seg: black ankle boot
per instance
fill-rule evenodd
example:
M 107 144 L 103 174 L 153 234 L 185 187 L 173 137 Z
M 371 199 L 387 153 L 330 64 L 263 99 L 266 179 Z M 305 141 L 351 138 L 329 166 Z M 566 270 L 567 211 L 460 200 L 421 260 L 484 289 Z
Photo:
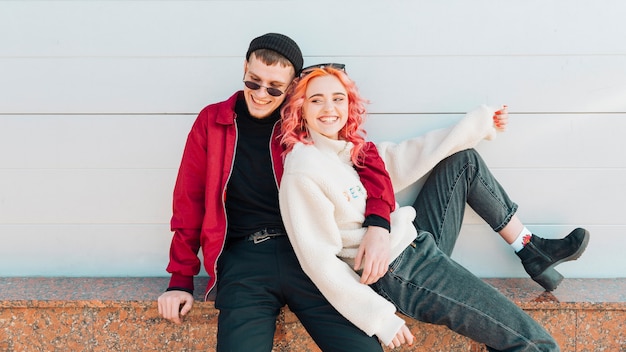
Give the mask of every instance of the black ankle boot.
M 580 257 L 584 251 L 589 241 L 589 232 L 581 228 L 577 228 L 564 238 L 559 240 L 545 239 L 532 235 L 530 242 L 521 250 L 516 253 L 521 260 L 526 271 L 532 279 L 541 285 L 546 291 L 553 291 L 564 278 L 554 267 L 566 261 L 574 260 Z

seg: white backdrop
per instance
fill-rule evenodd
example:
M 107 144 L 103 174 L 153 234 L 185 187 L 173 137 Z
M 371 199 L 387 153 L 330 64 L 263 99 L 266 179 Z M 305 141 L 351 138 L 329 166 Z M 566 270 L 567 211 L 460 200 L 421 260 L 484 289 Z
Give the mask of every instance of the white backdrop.
M 596 2 L 563 0 L 385 1 L 247 1 L 113 1 L 0 1 L 0 276 L 165 276 L 170 238 L 171 194 L 186 135 L 198 111 L 207 104 L 224 99 L 241 86 L 243 56 L 251 39 L 266 32 L 284 32 L 300 43 L 307 64 L 330 61 L 343 62 L 365 96 L 371 100 L 367 129 L 372 140 L 402 140 L 433 128 L 448 125 L 479 104 L 508 104 L 511 112 L 510 130 L 493 141 L 482 143 L 478 148 L 520 208 L 519 214 L 530 229 L 546 237 L 561 237 L 576 226 L 587 226 L 593 236 L 587 252 L 579 261 L 562 265 L 559 270 L 568 277 L 626 277 L 626 216 L 626 140 L 621 136 L 626 129 L 626 5 L 618 0 Z M 470 212 L 453 257 L 483 277 L 525 276 L 516 256 L 476 215 Z M 415 194 L 410 189 L 398 197 L 405 204 Z

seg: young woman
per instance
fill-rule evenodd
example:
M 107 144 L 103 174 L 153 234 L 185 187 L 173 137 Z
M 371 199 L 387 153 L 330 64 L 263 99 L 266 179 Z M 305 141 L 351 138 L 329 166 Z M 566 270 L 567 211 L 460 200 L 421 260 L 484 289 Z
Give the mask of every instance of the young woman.
M 368 286 L 360 280 L 358 250 L 362 237 L 366 194 L 355 170 L 363 164 L 363 152 L 372 146 L 364 140 L 361 128 L 365 111 L 364 100 L 343 69 L 328 65 L 304 71 L 282 110 L 282 141 L 286 147 L 285 169 L 279 193 L 281 211 L 288 235 L 302 268 L 336 309 L 369 335 L 376 335 L 386 346 L 393 347 L 412 342 L 413 337 L 396 311 L 425 322 L 445 325 L 457 332 L 485 344 L 493 351 L 558 351 L 558 345 L 541 326 L 495 289 L 449 258 L 459 233 L 466 203 L 470 206 L 511 244 L 526 229 L 515 215 L 517 207 L 507 196 L 473 147 L 482 139 L 493 137 L 497 127 L 504 130 L 507 120 L 506 108 L 496 111 L 484 106 L 468 114 L 457 124 L 396 145 L 385 143 L 376 145 L 386 164 L 395 193 L 432 171 L 413 206 L 398 207 L 392 214 L 388 245 L 391 263 L 383 277 Z M 558 284 L 559 279 L 553 267 L 563 261 L 576 259 L 583 251 L 589 236 L 586 230 L 578 229 L 562 240 L 545 240 L 533 235 L 518 254 L 532 277 L 548 286 Z

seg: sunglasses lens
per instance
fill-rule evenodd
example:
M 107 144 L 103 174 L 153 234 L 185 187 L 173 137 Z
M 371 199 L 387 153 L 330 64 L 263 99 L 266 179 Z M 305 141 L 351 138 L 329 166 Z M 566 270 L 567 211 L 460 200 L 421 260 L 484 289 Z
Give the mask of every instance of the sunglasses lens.
M 265 89 L 267 89 L 267 93 L 272 96 L 277 97 L 282 95 L 283 93 L 282 91 L 276 88 L 273 88 L 269 87 Z
M 250 81 L 244 81 L 245 86 L 250 89 L 255 90 L 257 90 L 261 88 L 262 87 L 258 84 L 254 82 Z
M 267 91 L 268 94 L 275 97 L 281 96 L 283 93 L 282 91 L 276 88 L 270 87 L 265 87 Z M 253 90 L 257 90 L 264 86 L 262 86 L 254 82 L 250 81 L 244 81 L 245 86 L 250 89 Z

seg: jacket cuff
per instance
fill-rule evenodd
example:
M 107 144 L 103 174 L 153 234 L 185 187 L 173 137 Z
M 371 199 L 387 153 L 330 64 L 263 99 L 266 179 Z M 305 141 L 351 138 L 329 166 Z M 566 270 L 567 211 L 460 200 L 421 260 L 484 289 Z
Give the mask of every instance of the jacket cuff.
M 180 290 L 189 292 L 193 294 L 194 287 L 193 276 L 186 276 L 178 274 L 172 274 L 168 287 L 167 291 L 174 290 Z
M 390 214 L 392 210 L 390 205 L 382 199 L 378 198 L 368 198 L 366 205 L 366 209 L 365 216 L 367 217 L 371 215 L 376 215 L 380 217 L 390 223 Z
M 383 218 L 375 214 L 369 214 L 365 219 L 364 224 L 363 222 L 363 227 L 376 226 L 384 228 L 385 228 L 389 233 L 391 229 L 390 226 L 390 222 Z

